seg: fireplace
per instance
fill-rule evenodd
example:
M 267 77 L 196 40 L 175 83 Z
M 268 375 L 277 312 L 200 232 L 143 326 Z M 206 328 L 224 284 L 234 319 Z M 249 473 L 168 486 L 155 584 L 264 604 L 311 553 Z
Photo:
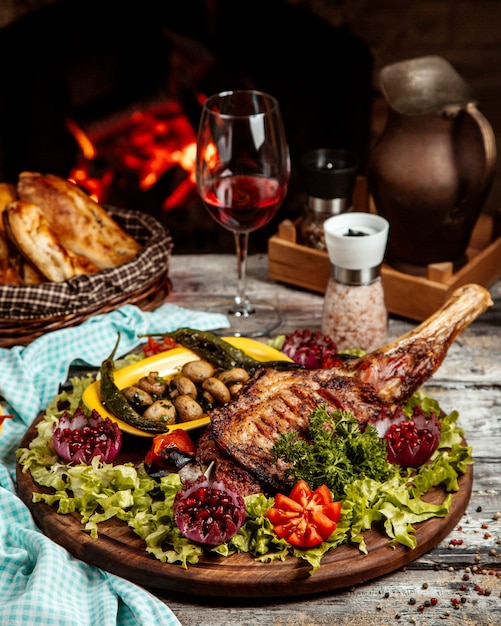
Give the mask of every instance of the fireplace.
M 21 170 L 49 172 L 73 178 L 102 202 L 150 212 L 172 231 L 176 253 L 234 251 L 232 236 L 208 217 L 195 191 L 189 160 L 203 97 L 225 88 L 254 87 L 273 93 L 280 101 L 291 151 L 292 175 L 288 197 L 273 222 L 250 238 L 250 252 L 265 252 L 267 241 L 284 217 L 297 217 L 305 197 L 296 168 L 302 153 L 321 147 L 344 148 L 358 153 L 364 165 L 369 147 L 372 61 L 367 46 L 342 27 L 333 27 L 311 12 L 286 0 L 193 0 L 175 3 L 159 0 L 125 3 L 120 0 L 54 0 L 50 2 L 29 1 L 25 15 L 0 30 L 0 52 L 10 62 L 4 66 L 4 84 L 0 97 L 0 179 L 14 182 Z

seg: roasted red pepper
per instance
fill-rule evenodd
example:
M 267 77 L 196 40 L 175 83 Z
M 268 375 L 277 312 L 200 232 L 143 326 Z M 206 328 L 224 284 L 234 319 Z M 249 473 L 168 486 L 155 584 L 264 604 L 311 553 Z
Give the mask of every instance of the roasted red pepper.
M 143 352 L 146 357 L 149 357 L 160 353 L 166 351 L 173 349 L 180 346 L 175 340 L 169 337 L 163 337 L 161 341 L 159 341 L 153 337 L 149 337 L 147 342 L 145 346 L 143 346 Z
M 145 468 L 151 476 L 157 477 L 178 471 L 195 457 L 197 448 L 185 430 L 181 429 L 175 429 L 168 433 L 157 435 L 153 440 L 152 445 L 145 457 Z
M 329 538 L 336 528 L 341 512 L 341 502 L 333 502 L 331 493 L 326 485 L 322 485 L 313 491 L 304 480 L 299 480 L 292 490 L 289 496 L 280 493 L 276 495 L 274 506 L 268 510 L 268 517 L 274 526 L 274 530 L 278 536 L 285 539 L 291 544 L 300 548 L 310 548 L 318 545 Z

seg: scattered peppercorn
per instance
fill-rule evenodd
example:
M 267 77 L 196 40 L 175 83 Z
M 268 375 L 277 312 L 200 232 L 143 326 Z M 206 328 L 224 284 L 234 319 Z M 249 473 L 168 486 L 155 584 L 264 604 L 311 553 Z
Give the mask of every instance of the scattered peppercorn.
M 454 547 L 459 545 L 463 545 L 464 542 L 463 539 L 451 539 L 449 543 L 449 547 Z

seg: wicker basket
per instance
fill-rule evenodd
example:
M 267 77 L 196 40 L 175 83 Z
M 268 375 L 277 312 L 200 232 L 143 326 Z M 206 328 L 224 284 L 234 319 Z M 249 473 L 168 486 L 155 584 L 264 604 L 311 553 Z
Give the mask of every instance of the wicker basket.
M 0 287 L 0 347 L 10 347 L 14 345 L 26 345 L 46 332 L 76 325 L 94 315 L 109 312 L 127 304 L 134 304 L 146 311 L 153 310 L 163 303 L 171 290 L 168 271 L 173 243 L 170 234 L 152 217 L 140 212 L 112 207 L 106 207 L 111 216 L 143 246 L 136 258 L 118 267 L 100 271 L 92 275 L 79 276 L 60 283 L 46 283 L 34 286 L 29 285 L 16 286 L 6 285 Z

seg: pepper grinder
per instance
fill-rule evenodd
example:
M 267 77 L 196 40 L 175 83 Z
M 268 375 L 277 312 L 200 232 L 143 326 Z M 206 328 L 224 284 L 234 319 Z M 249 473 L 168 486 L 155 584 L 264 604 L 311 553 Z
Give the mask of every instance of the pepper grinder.
M 351 212 L 330 217 L 324 224 L 325 239 L 331 265 L 331 274 L 325 294 L 322 324 L 322 332 L 332 338 L 336 344 L 338 350 L 357 349 L 371 351 L 384 345 L 387 339 L 388 317 L 381 274 L 381 268 L 389 235 L 389 221 L 378 215 L 361 212 Z
M 359 166 L 359 158 L 354 154 L 342 149 L 317 149 L 304 154 L 301 160 L 301 175 L 307 195 L 300 231 L 300 240 L 302 244 L 319 250 L 326 250 L 323 226 L 325 220 L 330 217 L 350 210 L 352 206 L 352 197 L 357 173 Z

